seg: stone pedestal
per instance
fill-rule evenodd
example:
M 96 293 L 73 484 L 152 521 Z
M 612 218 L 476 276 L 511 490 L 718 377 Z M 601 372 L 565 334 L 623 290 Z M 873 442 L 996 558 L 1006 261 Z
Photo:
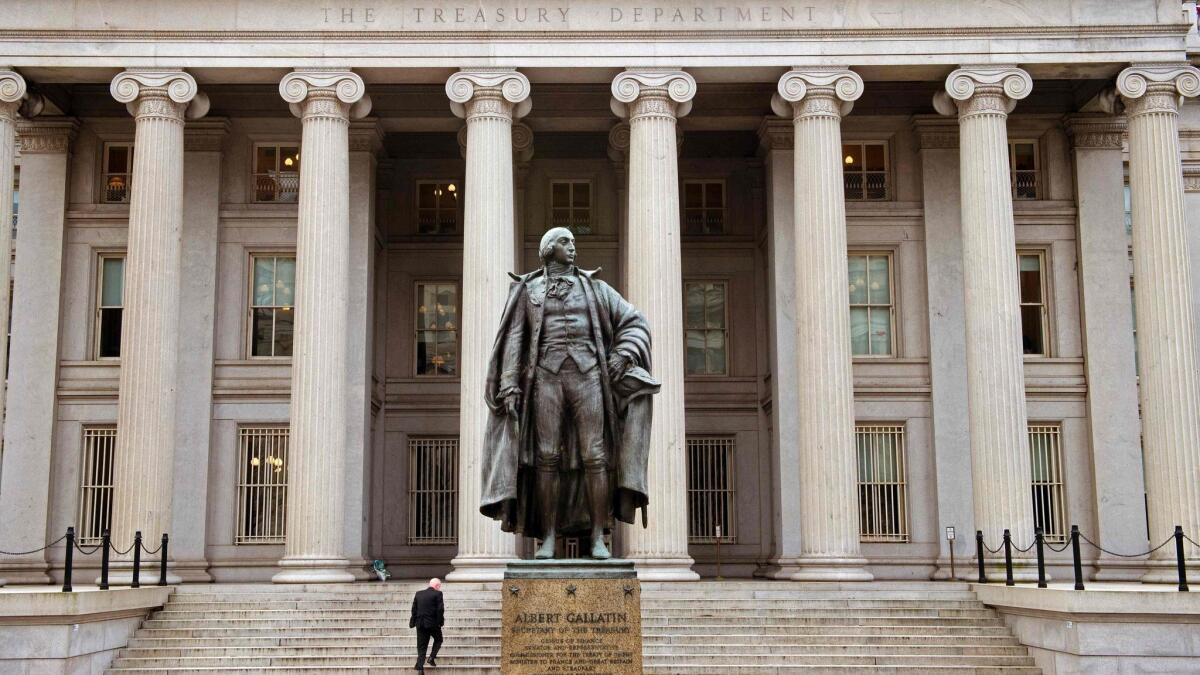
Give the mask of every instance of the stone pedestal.
M 460 328 L 460 406 L 458 550 L 446 579 L 456 581 L 498 580 L 502 577 L 505 564 L 516 558 L 516 536 L 502 531 L 499 524 L 479 513 L 483 437 L 489 412 L 484 399 L 487 365 L 510 287 L 509 273 L 517 268 L 514 219 L 513 121 L 530 110 L 528 78 L 512 69 L 478 69 L 456 73 L 447 81 L 446 89 L 453 113 L 466 119 L 466 170 L 464 188 L 462 315 L 469 318 Z
M 1136 320 L 1144 458 L 1150 541 L 1153 547 L 1169 537 L 1177 524 L 1194 540 L 1200 540 L 1200 489 L 1196 488 L 1200 467 L 1200 384 L 1197 373 L 1196 341 L 1191 299 L 1191 283 L 1178 126 L 1180 98 L 1200 94 L 1200 71 L 1188 64 L 1137 66 L 1121 71 L 1116 86 L 1125 103 L 1128 125 Z M 1172 583 L 1176 580 L 1174 567 L 1175 545 L 1169 544 L 1150 556 L 1150 568 L 1143 581 Z M 1200 549 L 1185 542 L 1185 557 L 1195 565 Z
M 794 120 L 793 219 L 795 234 L 789 257 L 795 267 L 795 347 L 799 386 L 794 413 L 798 435 L 800 554 L 790 580 L 864 581 L 873 579 L 860 553 L 852 370 L 846 283 L 847 257 L 840 121 L 864 90 L 860 76 L 844 69 L 791 70 L 780 79 L 772 106 L 776 113 Z
M 1034 539 L 1034 523 L 1030 491 L 1031 469 L 1028 439 L 1014 225 L 1007 134 L 1007 114 L 1032 90 L 1032 81 L 1027 72 L 1014 67 L 983 66 L 956 70 L 946 80 L 946 90 L 935 97 L 935 108 L 943 114 L 957 115 L 959 122 L 962 235 L 965 300 L 967 389 L 973 483 L 974 520 L 989 547 L 999 547 L 1004 529 L 1010 529 L 1015 546 L 1024 548 Z M 1032 571 L 1021 569 L 1018 578 L 1036 578 Z M 1014 552 L 1014 558 L 1028 560 L 1034 554 Z
M 348 384 L 346 375 L 350 245 L 349 202 L 349 119 L 366 115 L 371 104 L 359 75 L 345 70 L 312 70 L 289 73 L 280 83 L 280 93 L 302 120 L 303 160 L 301 164 L 297 233 L 296 310 L 290 413 L 290 456 L 285 555 L 273 580 L 277 583 L 318 583 L 355 581 L 343 547 Z
M 691 568 L 693 562 L 688 552 L 686 490 L 687 451 L 684 424 L 684 343 L 678 173 L 678 148 L 676 120 L 688 112 L 697 87 L 692 76 L 682 71 L 648 69 L 622 72 L 612 81 L 613 109 L 622 117 L 628 118 L 630 129 L 628 173 L 628 230 L 639 242 L 626 248 L 627 299 L 643 312 L 653 332 L 652 358 L 654 375 L 663 385 L 655 399 L 647 478 L 649 507 L 648 527 L 622 525 L 621 532 L 626 557 L 636 561 L 639 577 L 646 580 L 696 580 L 698 576 Z
M 641 675 L 642 661 L 640 587 L 633 561 L 621 560 L 583 560 L 518 561 L 506 565 L 502 590 L 502 672 L 508 675 L 541 675 L 545 673 L 589 673 L 597 675 Z

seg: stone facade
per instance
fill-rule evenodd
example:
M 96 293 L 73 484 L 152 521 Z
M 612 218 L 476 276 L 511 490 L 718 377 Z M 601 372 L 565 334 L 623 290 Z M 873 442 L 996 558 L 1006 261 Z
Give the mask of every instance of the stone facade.
M 577 228 L 581 261 L 646 311 L 655 332 L 655 373 L 665 384 L 652 437 L 650 526 L 619 529 L 615 544 L 649 580 L 713 574 L 717 551 L 705 523 L 723 522 L 722 575 L 795 579 L 945 578 L 952 549 L 965 576 L 979 528 L 994 546 L 1004 528 L 1022 545 L 1051 516 L 1116 552 L 1144 550 L 1178 523 L 1200 536 L 1197 443 L 1194 317 L 1200 306 L 1192 271 L 1200 261 L 1200 106 L 1186 98 L 1199 91 L 1195 3 L 922 1 L 694 4 L 379 2 L 353 6 L 217 0 L 199 17 L 182 0 L 161 2 L 153 17 L 119 6 L 102 16 L 76 5 L 47 14 L 42 2 L 16 1 L 0 43 L 0 180 L 16 165 L 20 179 L 0 498 L 0 550 L 32 549 L 84 518 L 95 479 L 83 450 L 93 429 L 116 425 L 113 533 L 170 531 L 174 573 L 185 580 L 351 581 L 379 557 L 398 575 L 489 579 L 531 544 L 501 533 L 475 509 L 482 426 L 481 376 L 510 272 L 532 269 L 541 232 L 564 221 Z M 246 537 L 247 429 L 289 429 L 287 513 L 255 509 L 253 519 L 279 517 L 287 539 Z M 903 513 L 892 518 L 858 482 L 869 469 L 855 423 L 903 437 Z M 457 504 L 433 522 L 412 507 L 422 453 L 452 448 Z M 732 449 L 722 470 L 720 515 L 702 516 L 688 439 Z M 125 255 L 120 359 L 101 354 L 104 259 Z M 850 304 L 845 270 L 855 260 L 886 261 L 886 300 Z M 256 297 L 256 261 L 298 257 L 287 303 Z M 1085 550 L 1091 576 L 1159 581 L 1160 561 L 1124 561 Z M 8 583 L 39 582 L 60 572 L 58 558 L 0 558 Z M 450 288 L 454 325 L 418 325 L 422 290 Z M 689 283 L 725 293 L 717 320 L 688 318 Z M 263 315 L 287 334 L 288 354 L 259 353 L 253 331 Z M 1058 468 L 1042 477 L 1025 430 L 1049 428 Z M 878 347 L 852 348 L 859 308 L 876 323 Z M 723 362 L 689 365 L 687 347 L 721 340 Z M 891 541 L 859 534 L 874 517 L 895 525 Z M 1052 514 L 1029 500 L 1035 476 L 1055 500 Z M 134 146 L 127 171 L 114 171 L 110 147 Z M 424 358 L 445 337 L 450 361 Z

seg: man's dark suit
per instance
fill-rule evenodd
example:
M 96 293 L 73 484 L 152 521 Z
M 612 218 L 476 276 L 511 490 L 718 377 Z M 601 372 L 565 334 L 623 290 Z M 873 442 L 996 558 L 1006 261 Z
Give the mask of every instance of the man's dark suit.
M 417 639 L 418 657 L 415 668 L 423 673 L 426 650 L 431 636 L 433 639 L 432 651 L 429 656 L 430 662 L 435 660 L 443 640 L 441 629 L 444 623 L 444 614 L 443 597 L 441 591 L 428 587 L 415 594 L 410 621 L 410 627 L 417 629 Z

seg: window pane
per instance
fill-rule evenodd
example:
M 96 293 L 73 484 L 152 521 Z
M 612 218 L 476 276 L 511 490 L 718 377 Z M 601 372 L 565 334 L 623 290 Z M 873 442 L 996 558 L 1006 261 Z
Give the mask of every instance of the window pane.
M 858 144 L 843 144 L 843 163 L 847 171 L 861 171 L 863 167 L 862 146 Z
M 868 335 L 869 330 L 868 321 L 868 309 L 864 307 L 852 307 L 850 310 L 850 329 L 853 355 L 866 355 L 870 353 Z
M 255 257 L 254 262 L 254 306 L 269 306 L 274 304 L 274 283 L 275 259 L 268 257 Z
M 865 304 L 867 301 L 867 281 L 866 276 L 867 256 L 848 256 L 848 272 L 849 296 L 851 304 Z
M 686 350 L 687 374 L 705 374 L 706 370 L 706 346 L 705 331 L 699 330 L 688 330 L 686 334 Z
M 689 182 L 684 185 L 685 201 L 685 208 L 699 208 L 703 207 L 703 184 L 693 182 Z
M 276 258 L 275 283 L 275 303 L 279 306 L 291 307 L 294 303 L 295 277 L 295 258 L 282 258 Z
M 585 182 L 575 183 L 573 189 L 573 198 L 572 205 L 577 208 L 588 208 L 590 205 L 590 184 Z
M 713 182 L 705 185 L 705 206 L 708 208 L 723 208 L 724 205 L 722 183 Z
M 1014 143 L 1014 168 L 1018 170 L 1027 170 L 1031 171 L 1036 169 L 1036 164 L 1035 147 L 1033 143 Z
M 565 208 L 570 206 L 570 185 L 565 182 L 553 182 L 551 186 L 552 190 L 552 207 Z
M 704 305 L 705 295 L 703 285 L 698 283 L 690 283 L 686 285 L 686 327 L 691 328 L 704 328 Z
M 725 284 L 717 284 L 705 284 L 706 292 L 706 307 L 705 326 L 709 328 L 725 328 Z
M 1042 307 L 1038 305 L 1026 305 L 1021 307 L 1023 353 L 1030 355 L 1045 355 L 1045 349 L 1043 333 Z
M 433 374 L 433 367 L 431 361 L 432 357 L 436 354 L 436 345 L 434 334 L 429 331 L 420 331 L 417 335 L 417 353 L 416 370 L 418 375 Z
M 434 360 L 441 374 L 452 375 L 456 374 L 456 353 L 457 349 L 456 336 L 456 332 L 451 330 L 446 330 L 437 332 L 437 355 Z
M 279 167 L 280 171 L 298 172 L 300 165 L 300 155 L 298 146 L 281 146 L 278 151 L 281 158 Z
M 276 170 L 276 156 L 277 148 L 274 146 L 257 146 L 255 153 L 255 173 L 260 173 L 264 174 Z
M 874 355 L 891 355 L 891 312 L 885 308 L 875 308 L 870 311 L 870 352 Z
M 124 258 L 108 257 L 102 259 L 102 282 L 101 305 L 105 307 L 120 307 L 123 303 L 123 276 Z
M 128 173 L 131 171 L 130 166 L 130 147 L 121 145 L 112 145 L 107 147 L 108 156 L 106 172 L 110 173 Z
M 865 169 L 871 171 L 881 171 L 885 170 L 884 147 L 882 144 L 871 144 L 865 146 Z
M 891 300 L 889 265 L 889 258 L 885 256 L 868 256 L 869 270 L 868 296 L 870 304 L 880 304 L 885 305 L 890 304 Z
M 436 184 L 430 183 L 420 183 L 417 190 L 418 194 L 418 208 L 434 208 L 436 205 L 436 197 L 435 192 L 437 188 Z
M 252 318 L 252 356 L 272 356 L 273 336 L 273 327 L 274 309 L 255 309 Z
M 98 356 L 102 358 L 115 358 L 120 356 L 120 347 L 123 309 L 117 308 L 105 308 L 100 310 L 98 350 Z
M 283 307 L 275 310 L 275 335 L 273 356 L 291 356 L 293 345 L 293 333 L 294 313 L 289 307 Z
M 1024 303 L 1042 303 L 1042 282 L 1040 264 L 1041 266 L 1040 256 L 1034 255 L 1022 255 L 1020 259 L 1019 277 L 1020 289 L 1020 300 Z
M 722 375 L 726 373 L 726 347 L 725 340 L 726 336 L 724 330 L 709 330 L 706 337 L 707 362 L 706 373 L 714 375 Z

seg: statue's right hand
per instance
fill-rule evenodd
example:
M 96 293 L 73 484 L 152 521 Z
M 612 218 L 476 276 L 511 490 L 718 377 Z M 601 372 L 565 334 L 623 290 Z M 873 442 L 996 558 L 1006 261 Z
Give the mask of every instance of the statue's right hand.
M 502 402 L 507 415 L 512 418 L 516 419 L 519 415 L 520 401 L 520 391 L 512 391 L 502 397 Z

